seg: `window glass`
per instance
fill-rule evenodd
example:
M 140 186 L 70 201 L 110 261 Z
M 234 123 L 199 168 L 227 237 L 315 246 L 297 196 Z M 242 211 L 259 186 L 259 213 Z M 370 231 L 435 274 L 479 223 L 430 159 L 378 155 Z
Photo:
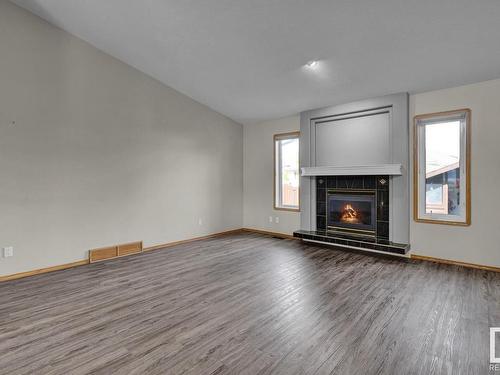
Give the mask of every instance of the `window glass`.
M 297 133 L 276 135 L 275 138 L 275 158 L 276 162 L 275 167 L 275 208 L 288 209 L 293 209 L 298 210 L 299 206 L 299 182 L 300 178 L 299 169 L 299 138 Z
M 461 215 L 462 208 L 460 198 L 460 121 L 452 121 L 450 122 L 441 122 L 425 125 L 425 166 L 426 202 L 426 213 L 435 213 Z
M 468 224 L 469 220 L 468 204 L 469 200 L 467 188 L 469 175 L 468 168 L 469 163 L 468 156 L 468 130 L 470 115 L 469 110 L 465 110 L 429 115 L 416 116 L 415 124 L 416 128 L 415 137 L 416 146 L 415 165 L 415 187 L 416 201 L 415 210 L 416 220 L 425 221 L 442 221 L 447 223 Z

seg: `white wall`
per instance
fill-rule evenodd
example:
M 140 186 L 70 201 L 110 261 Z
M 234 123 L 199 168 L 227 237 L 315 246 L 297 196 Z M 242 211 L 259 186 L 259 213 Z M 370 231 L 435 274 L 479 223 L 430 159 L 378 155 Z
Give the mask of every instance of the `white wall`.
M 244 227 L 288 234 L 292 234 L 294 230 L 300 229 L 300 213 L 287 211 L 275 210 L 273 200 L 274 158 L 273 153 L 274 149 L 273 140 L 274 134 L 296 131 L 300 130 L 300 115 L 289 117 L 257 124 L 244 125 L 244 206 L 243 223 Z M 269 223 L 269 216 L 273 216 L 273 223 Z M 279 224 L 274 221 L 277 216 L 279 220 Z
M 500 115 L 500 79 L 471 85 L 413 95 L 410 98 L 410 124 L 412 128 L 413 116 L 420 114 L 466 108 L 472 109 L 471 189 L 472 223 L 470 227 L 460 227 L 411 222 L 410 236 L 413 253 L 435 257 L 500 267 Z
M 0 177 L 0 247 L 14 246 L 14 258 L 0 258 L 0 276 L 86 259 L 88 249 L 142 239 L 148 246 L 242 227 L 243 158 L 242 126 L 167 87 L 6 1 L 0 0 Z

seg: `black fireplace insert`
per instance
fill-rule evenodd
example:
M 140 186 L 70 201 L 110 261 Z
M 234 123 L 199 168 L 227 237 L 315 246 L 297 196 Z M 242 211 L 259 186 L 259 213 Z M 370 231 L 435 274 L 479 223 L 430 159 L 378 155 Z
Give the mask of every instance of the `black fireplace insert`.
M 376 236 L 376 194 L 375 190 L 352 190 L 333 189 L 327 191 L 327 228 L 331 231 L 336 231 L 365 236 Z

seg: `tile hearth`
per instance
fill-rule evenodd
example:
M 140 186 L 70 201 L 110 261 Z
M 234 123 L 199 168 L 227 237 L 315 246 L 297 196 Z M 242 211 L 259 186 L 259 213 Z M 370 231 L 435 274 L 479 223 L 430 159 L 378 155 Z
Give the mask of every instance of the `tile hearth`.
M 302 239 L 322 242 L 333 245 L 346 246 L 362 249 L 380 251 L 389 253 L 405 255 L 409 249 L 409 244 L 401 244 L 392 242 L 388 240 L 376 238 L 363 238 L 341 234 L 333 234 L 324 230 L 310 231 L 302 230 L 298 230 L 293 233 L 294 237 Z

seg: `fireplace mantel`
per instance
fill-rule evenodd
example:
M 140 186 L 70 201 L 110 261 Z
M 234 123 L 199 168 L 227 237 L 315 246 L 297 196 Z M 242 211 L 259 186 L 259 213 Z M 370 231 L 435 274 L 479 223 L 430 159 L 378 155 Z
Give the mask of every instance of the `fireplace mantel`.
M 324 176 L 346 176 L 375 175 L 402 175 L 402 164 L 380 164 L 378 165 L 354 166 L 332 166 L 310 167 L 305 167 L 301 168 L 301 176 L 305 177 Z

